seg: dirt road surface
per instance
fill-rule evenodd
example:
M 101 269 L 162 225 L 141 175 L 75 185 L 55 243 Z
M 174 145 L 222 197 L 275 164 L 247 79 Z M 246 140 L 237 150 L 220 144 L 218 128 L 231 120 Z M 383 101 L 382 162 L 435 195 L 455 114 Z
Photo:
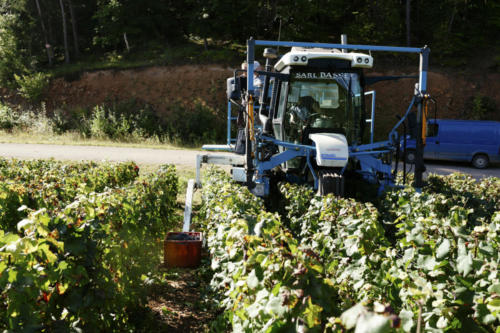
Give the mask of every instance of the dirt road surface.
M 176 150 L 120 147 L 88 146 L 54 145 L 38 144 L 20 144 L 0 143 L 0 157 L 12 157 L 22 159 L 39 159 L 52 158 L 60 160 L 89 160 L 100 161 L 104 160 L 113 161 L 134 161 L 140 164 L 164 164 L 169 163 L 189 167 L 195 167 L 196 159 L 196 155 L 201 153 L 201 151 L 191 150 Z M 500 177 L 500 166 L 496 165 L 483 170 L 473 168 L 468 163 L 458 163 L 427 161 L 426 164 L 427 170 L 426 174 L 433 173 L 444 175 L 454 172 L 460 172 L 470 174 L 476 178 L 480 178 L 492 176 L 496 177 Z M 413 170 L 411 166 L 407 166 L 407 170 Z M 398 169 L 402 171 L 402 163 Z

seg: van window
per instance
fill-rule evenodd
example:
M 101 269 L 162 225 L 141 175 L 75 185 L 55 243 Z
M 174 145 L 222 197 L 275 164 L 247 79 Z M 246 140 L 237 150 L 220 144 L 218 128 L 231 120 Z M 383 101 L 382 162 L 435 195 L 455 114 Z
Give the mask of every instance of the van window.
M 426 138 L 427 137 L 432 137 L 437 136 L 439 127 L 440 126 L 436 123 L 428 123 L 427 128 Z

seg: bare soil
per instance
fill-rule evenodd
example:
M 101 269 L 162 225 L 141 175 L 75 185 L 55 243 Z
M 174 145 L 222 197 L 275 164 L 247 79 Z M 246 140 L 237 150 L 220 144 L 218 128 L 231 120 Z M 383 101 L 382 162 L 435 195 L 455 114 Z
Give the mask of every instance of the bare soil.
M 96 105 L 110 102 L 136 100 L 151 105 L 162 118 L 168 119 L 169 114 L 177 111 L 176 105 L 182 105 L 185 110 L 192 109 L 197 102 L 217 110 L 223 115 L 225 111 L 226 99 L 226 79 L 232 75 L 232 68 L 215 65 L 183 65 L 177 66 L 153 67 L 118 71 L 114 70 L 104 70 L 85 73 L 77 80 L 70 81 L 60 78 L 53 80 L 47 94 L 47 106 L 50 111 L 59 108 L 70 110 L 76 107 L 92 107 Z M 428 77 L 428 91 L 437 103 L 437 117 L 454 119 L 467 118 L 469 112 L 468 103 L 474 96 L 487 96 L 496 102 L 497 111 L 487 115 L 490 120 L 500 120 L 500 93 L 500 73 L 492 73 L 485 69 L 479 69 L 474 72 L 448 72 L 430 71 Z M 415 79 L 402 79 L 394 81 L 385 81 L 377 83 L 371 87 L 377 91 L 376 123 L 376 136 L 382 138 L 396 122 L 395 115 L 402 115 L 406 110 L 413 95 Z M 366 74 L 372 76 L 418 75 L 417 69 L 405 67 L 394 70 L 371 71 Z M 432 107 L 429 112 L 435 112 Z
M 500 88 L 500 73 L 467 74 L 428 72 L 428 92 L 436 101 L 437 110 L 431 103 L 429 109 L 430 116 L 434 117 L 435 110 L 437 118 L 456 119 L 466 119 L 471 111 L 468 107 L 470 100 L 476 96 L 487 96 L 496 102 L 497 111 L 487 115 L 490 120 L 500 121 L 500 96 L 498 92 Z M 403 79 L 394 81 L 385 81 L 377 83 L 372 87 L 377 91 L 376 100 L 376 107 L 375 126 L 377 136 L 386 135 L 392 126 L 397 122 L 396 115 L 403 115 L 409 105 L 413 95 L 415 80 L 411 79 Z M 385 72 L 375 72 L 368 74 L 373 76 L 396 75 L 418 75 L 418 72 L 404 72 L 389 71 Z
M 63 78 L 59 78 L 52 81 L 48 92 L 47 107 L 51 109 L 83 106 L 87 107 L 105 103 L 134 99 L 151 105 L 159 115 L 168 116 L 175 104 L 179 103 L 186 107 L 193 106 L 196 101 L 214 108 L 225 104 L 225 90 L 226 78 L 231 76 L 232 70 L 217 65 L 209 66 L 201 66 L 185 65 L 181 66 L 155 67 L 117 71 L 113 70 L 104 70 L 85 73 L 77 80 L 69 82 Z
M 210 322 L 215 318 L 216 314 L 211 306 L 206 293 L 208 281 L 203 275 L 203 271 L 207 269 L 206 265 L 196 269 L 174 269 L 160 268 L 168 272 L 165 279 L 162 283 L 152 286 L 149 298 L 148 307 L 153 313 L 155 324 L 149 323 L 158 332 L 208 332 L 210 329 Z

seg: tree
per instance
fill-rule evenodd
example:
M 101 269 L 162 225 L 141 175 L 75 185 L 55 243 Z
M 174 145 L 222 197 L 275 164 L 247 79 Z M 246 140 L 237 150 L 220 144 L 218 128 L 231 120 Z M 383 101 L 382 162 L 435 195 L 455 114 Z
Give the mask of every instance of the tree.
M 406 45 L 409 46 L 410 46 L 410 36 L 411 20 L 410 22 L 411 16 L 411 0 L 406 0 Z
M 68 2 L 72 27 L 72 28 L 74 47 L 75 58 L 79 58 L 80 56 L 79 43 L 78 39 L 77 24 L 77 20 L 72 0 L 67 0 Z
M 132 0 L 99 0 L 94 15 L 96 22 L 96 35 L 94 39 L 96 45 L 109 49 L 118 49 L 124 46 L 122 39 L 125 32 L 131 45 L 138 45 L 150 44 L 156 42 L 178 41 L 184 38 L 191 20 L 189 7 L 186 3 L 173 0 L 160 1 L 154 0 L 144 0 L 140 1 Z
M 67 32 L 67 26 L 65 12 L 64 7 L 63 0 L 59 0 L 60 5 L 61 13 L 63 28 L 64 49 L 65 51 L 65 61 L 66 63 L 70 63 L 69 49 L 68 45 Z
M 53 51 L 52 46 L 49 42 L 46 28 L 45 26 L 43 17 L 40 5 L 39 0 L 35 0 L 36 5 L 38 13 L 40 20 L 40 22 L 45 43 L 45 47 L 49 64 L 51 67 L 53 63 L 52 61 L 54 54 L 53 56 Z
M 15 73 L 19 73 L 25 71 L 25 67 L 20 56 L 19 57 L 18 45 L 15 34 L 12 28 L 13 28 L 14 23 L 18 18 L 16 15 L 3 13 L 0 16 L 0 84 L 7 85 L 14 80 L 13 75 Z

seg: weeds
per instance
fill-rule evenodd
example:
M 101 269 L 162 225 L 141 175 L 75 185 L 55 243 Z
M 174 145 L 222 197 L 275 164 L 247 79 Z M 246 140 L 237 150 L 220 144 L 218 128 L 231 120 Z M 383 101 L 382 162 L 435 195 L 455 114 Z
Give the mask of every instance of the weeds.
M 33 103 L 39 102 L 49 82 L 49 77 L 47 74 L 40 72 L 35 73 L 26 75 L 20 75 L 14 74 L 14 78 L 18 87 L 18 90 L 21 96 Z
M 0 130 L 6 131 L 10 133 L 25 132 L 60 136 L 68 134 L 75 134 L 84 139 L 112 140 L 122 142 L 138 142 L 173 143 L 177 145 L 196 146 L 202 143 L 224 141 L 225 129 L 225 117 L 219 110 L 209 107 L 201 101 L 196 101 L 193 107 L 177 102 L 169 112 L 168 121 L 160 117 L 151 105 L 132 100 L 124 102 L 103 104 L 88 108 L 78 107 L 70 110 L 58 109 L 48 113 L 43 102 L 39 110 L 23 110 L 0 104 Z
M 496 113 L 497 107 L 495 101 L 491 98 L 487 96 L 480 95 L 470 96 L 465 105 L 465 110 L 464 114 L 467 119 L 476 120 L 486 120 L 491 119 L 491 116 Z

